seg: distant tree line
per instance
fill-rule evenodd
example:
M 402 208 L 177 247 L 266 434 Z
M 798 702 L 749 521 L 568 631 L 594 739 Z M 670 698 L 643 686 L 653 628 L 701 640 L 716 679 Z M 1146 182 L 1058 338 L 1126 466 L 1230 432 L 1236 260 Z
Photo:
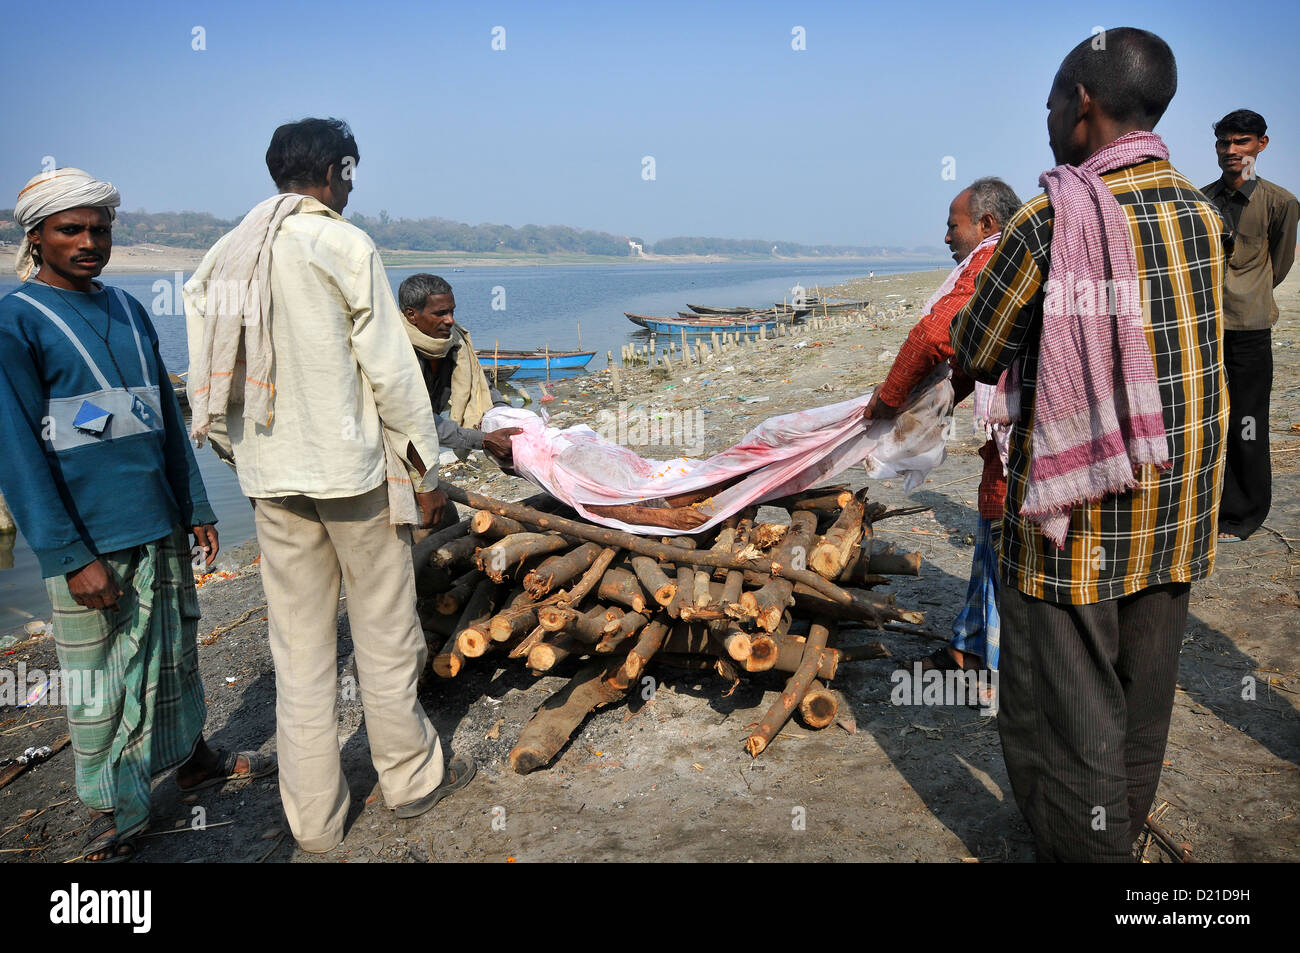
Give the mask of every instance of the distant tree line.
M 561 226 L 470 225 L 440 218 L 392 220 L 385 209 L 377 217 L 354 213 L 348 220 L 368 233 L 380 248 L 411 251 L 520 254 L 575 254 L 628 257 L 633 253 L 628 239 L 642 245 L 645 252 L 661 255 L 712 255 L 757 257 L 836 256 L 850 255 L 871 256 L 903 252 L 897 248 L 826 245 L 810 246 L 784 242 L 698 237 L 674 237 L 648 245 L 639 238 Z M 114 241 L 121 245 L 152 244 L 190 248 L 208 248 L 239 222 L 200 212 L 139 212 L 120 212 L 113 227 Z M 19 242 L 23 230 L 13 221 L 13 209 L 0 209 L 0 241 Z

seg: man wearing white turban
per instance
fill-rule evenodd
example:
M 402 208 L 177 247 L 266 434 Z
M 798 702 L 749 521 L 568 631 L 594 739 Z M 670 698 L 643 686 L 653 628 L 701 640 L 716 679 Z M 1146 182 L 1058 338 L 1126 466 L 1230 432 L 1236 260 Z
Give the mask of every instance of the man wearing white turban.
M 132 836 L 148 824 L 151 778 L 179 764 L 176 781 L 185 790 L 272 772 L 275 761 L 257 754 L 212 752 L 202 738 L 206 712 L 196 653 L 198 611 L 186 527 L 211 565 L 219 546 L 209 505 L 151 322 L 140 302 L 95 280 L 111 255 L 111 222 L 120 198 L 113 186 L 76 169 L 62 169 L 30 179 L 16 200 L 15 217 L 27 232 L 15 265 L 25 284 L 0 300 L 0 444 L 7 450 L 0 485 L 19 527 L 38 557 L 53 610 L 53 623 L 79 796 L 95 815 L 86 840 L 86 860 L 112 862 L 130 857 Z

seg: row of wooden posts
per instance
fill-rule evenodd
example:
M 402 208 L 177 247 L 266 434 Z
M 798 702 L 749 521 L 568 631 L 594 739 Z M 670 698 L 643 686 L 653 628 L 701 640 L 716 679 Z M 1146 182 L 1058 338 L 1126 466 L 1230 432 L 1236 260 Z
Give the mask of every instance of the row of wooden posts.
M 684 330 L 661 345 L 659 336 L 652 333 L 646 345 L 627 343 L 622 346 L 620 359 L 616 364 L 612 350 L 606 353 L 610 369 L 637 367 L 660 367 L 671 373 L 675 370 L 704 365 L 718 357 L 755 345 L 786 338 L 797 340 L 806 338 L 810 335 L 838 329 L 846 329 L 874 322 L 888 320 L 897 316 L 897 311 L 875 313 L 859 312 L 810 318 L 802 324 L 780 323 L 771 331 L 764 327 L 755 331 L 711 332 L 707 338 L 702 335 L 690 335 Z
M 544 702 L 520 734 L 509 759 L 521 774 L 551 762 L 589 711 L 619 700 L 641 679 L 651 659 L 684 668 L 711 668 L 735 684 L 743 674 L 779 671 L 789 676 L 781 696 L 746 740 L 746 749 L 756 758 L 796 710 L 810 728 L 833 724 L 842 701 L 829 685 L 841 664 L 890 654 L 880 643 L 836 645 L 839 632 L 923 622 L 922 614 L 897 607 L 892 596 L 871 592 L 892 574 L 918 574 L 921 557 L 874 545 L 873 522 L 914 510 L 890 511 L 841 486 L 807 491 L 775 502 L 778 519 L 758 522 L 755 506 L 698 535 L 650 539 L 557 513 L 558 503 L 544 494 L 519 503 L 508 503 L 449 486 L 446 493 L 472 514 L 417 543 L 414 550 L 421 617 L 430 644 L 433 674 L 453 679 L 475 659 L 489 654 L 493 662 L 521 661 L 536 674 L 556 671 L 567 661 L 585 661 L 564 687 Z

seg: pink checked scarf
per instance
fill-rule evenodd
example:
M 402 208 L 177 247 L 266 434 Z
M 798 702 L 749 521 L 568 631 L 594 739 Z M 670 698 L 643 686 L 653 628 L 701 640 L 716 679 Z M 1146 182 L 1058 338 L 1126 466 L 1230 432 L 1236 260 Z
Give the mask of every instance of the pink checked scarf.
M 1145 463 L 1167 468 L 1169 456 L 1158 383 L 1145 331 L 1135 252 L 1127 218 L 1099 175 L 1150 159 L 1168 159 L 1168 148 L 1157 134 L 1138 131 L 1123 135 L 1077 166 L 1061 165 L 1043 173 L 1040 180 L 1054 211 L 1054 224 L 1040 345 L 1029 479 L 1019 514 L 1039 524 L 1044 536 L 1063 549 L 1073 506 L 1137 487 L 1136 468 Z M 1016 421 L 1021 413 L 1019 360 L 1002 379 L 990 413 L 994 420 Z

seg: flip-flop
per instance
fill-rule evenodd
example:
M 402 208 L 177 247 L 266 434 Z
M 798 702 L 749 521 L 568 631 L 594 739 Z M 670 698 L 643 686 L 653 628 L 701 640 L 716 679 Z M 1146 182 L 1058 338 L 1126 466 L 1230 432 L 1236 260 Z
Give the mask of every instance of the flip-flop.
M 923 671 L 937 670 L 942 671 L 968 671 L 977 672 L 985 668 L 981 662 L 973 660 L 969 653 L 963 653 L 963 661 L 959 664 L 952 656 L 946 647 L 939 647 L 931 655 L 919 660 Z
M 183 786 L 178 783 L 178 789 L 184 794 L 215 786 L 234 780 L 249 780 L 266 776 L 275 773 L 278 769 L 278 762 L 274 756 L 250 751 L 234 752 L 224 752 L 219 749 L 216 753 L 222 775 L 210 777 L 199 783 L 191 786 Z M 237 760 L 241 756 L 248 760 L 249 770 L 245 772 L 237 772 Z
M 1242 537 L 1235 534 L 1227 533 L 1220 533 L 1218 536 L 1218 542 L 1223 543 L 1234 543 L 1243 541 Z
M 116 834 L 114 817 L 112 813 L 103 813 L 94 819 L 89 827 L 80 860 L 87 863 L 98 864 L 116 864 L 130 861 L 135 853 L 133 838 L 121 839 Z M 102 853 L 108 855 L 97 860 L 90 860 L 90 855 Z M 125 848 L 126 853 L 118 853 Z
M 419 816 L 429 811 L 443 799 L 466 785 L 476 773 L 476 764 L 472 759 L 468 760 L 460 756 L 454 756 L 448 766 L 442 783 L 425 797 L 413 802 L 395 807 L 396 817 L 408 819 Z

